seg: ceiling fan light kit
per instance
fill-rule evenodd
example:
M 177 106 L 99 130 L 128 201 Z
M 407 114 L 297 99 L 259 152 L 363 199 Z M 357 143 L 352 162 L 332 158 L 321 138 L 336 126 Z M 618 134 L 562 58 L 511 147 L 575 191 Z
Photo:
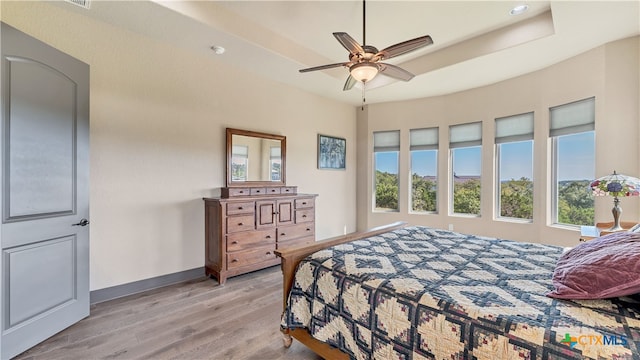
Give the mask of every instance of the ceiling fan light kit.
M 379 71 L 377 66 L 373 63 L 367 62 L 362 62 L 352 65 L 350 68 L 350 76 L 356 80 L 363 83 L 371 80 L 377 75 Z

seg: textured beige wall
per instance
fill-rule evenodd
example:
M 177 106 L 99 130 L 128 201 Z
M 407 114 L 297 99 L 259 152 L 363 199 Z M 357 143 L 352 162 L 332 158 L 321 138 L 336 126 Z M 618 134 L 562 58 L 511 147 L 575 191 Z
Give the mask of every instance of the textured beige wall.
M 2 1 L 1 20 L 91 65 L 91 207 L 91 290 L 95 290 L 204 266 L 204 214 L 202 197 L 215 195 L 214 189 L 225 185 L 225 128 L 229 127 L 287 135 L 287 184 L 299 186 L 299 192 L 318 193 L 316 234 L 320 239 L 355 230 L 355 113 L 354 108 L 243 72 L 239 69 L 217 62 L 214 55 L 201 56 L 42 2 L 10 2 Z M 316 138 L 319 133 L 347 138 L 347 171 L 316 170 Z
M 409 101 L 370 105 L 358 115 L 358 162 L 358 183 L 367 188 L 358 190 L 358 228 L 362 229 L 398 220 L 406 220 L 411 223 L 447 228 L 451 223 L 456 231 L 528 241 L 570 246 L 575 245 L 579 235 L 578 230 L 551 226 L 549 174 L 549 107 L 596 96 L 596 176 L 603 176 L 614 170 L 640 178 L 639 153 L 640 112 L 638 107 L 640 62 L 639 37 L 634 37 L 605 45 L 548 68 L 488 86 L 448 95 Z M 534 160 L 534 222 L 526 224 L 494 220 L 494 118 L 531 111 L 535 111 Z M 450 124 L 473 122 L 483 121 L 481 217 L 475 218 L 448 215 L 448 179 L 449 169 L 448 128 Z M 409 192 L 409 128 L 440 126 L 440 148 L 438 161 L 439 181 L 438 185 L 439 213 L 427 215 L 408 214 Z M 371 211 L 372 167 L 372 132 L 376 131 L 401 129 L 400 188 L 400 211 L 396 213 L 375 213 Z M 621 200 L 624 220 L 640 221 L 640 198 L 626 198 Z M 596 221 L 611 221 L 612 197 L 596 198 Z

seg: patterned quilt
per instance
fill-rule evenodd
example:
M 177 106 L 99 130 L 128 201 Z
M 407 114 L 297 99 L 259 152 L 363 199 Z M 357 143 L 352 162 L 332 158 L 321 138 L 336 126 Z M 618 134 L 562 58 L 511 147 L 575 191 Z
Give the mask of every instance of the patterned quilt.
M 409 227 L 340 245 L 317 252 L 300 263 L 282 320 L 282 328 L 307 328 L 314 338 L 335 346 L 356 359 L 640 359 L 640 300 L 632 298 L 601 300 L 569 301 L 549 298 L 544 295 L 553 289 L 551 280 L 555 264 L 564 249 L 558 247 L 489 238 L 423 227 Z

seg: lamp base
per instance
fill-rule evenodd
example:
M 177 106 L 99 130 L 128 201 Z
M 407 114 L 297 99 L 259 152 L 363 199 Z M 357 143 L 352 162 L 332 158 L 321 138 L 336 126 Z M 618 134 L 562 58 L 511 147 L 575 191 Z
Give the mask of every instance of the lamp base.
M 612 208 L 612 212 L 614 219 L 614 223 L 612 227 L 605 231 L 612 232 L 620 231 L 624 230 L 620 224 L 619 219 L 620 221 L 620 216 L 622 212 L 622 210 L 619 205 L 619 200 L 617 196 L 615 196 L 614 199 L 614 207 Z
M 616 224 L 610 228 L 603 231 L 610 232 L 614 232 L 626 230 L 627 229 L 622 228 L 618 223 L 617 227 Z

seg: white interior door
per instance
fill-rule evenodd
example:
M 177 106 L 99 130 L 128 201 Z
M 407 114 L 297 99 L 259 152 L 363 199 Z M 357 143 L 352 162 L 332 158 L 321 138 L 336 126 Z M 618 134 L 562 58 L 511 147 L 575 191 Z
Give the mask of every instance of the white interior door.
M 85 317 L 89 315 L 89 171 L 89 66 L 3 23 L 1 33 L 1 51 L 2 121 L 0 141 L 2 190 L 0 194 L 2 207 L 2 222 L 0 226 L 1 308 L 2 319 L 1 354 L 2 359 L 13 357 Z

